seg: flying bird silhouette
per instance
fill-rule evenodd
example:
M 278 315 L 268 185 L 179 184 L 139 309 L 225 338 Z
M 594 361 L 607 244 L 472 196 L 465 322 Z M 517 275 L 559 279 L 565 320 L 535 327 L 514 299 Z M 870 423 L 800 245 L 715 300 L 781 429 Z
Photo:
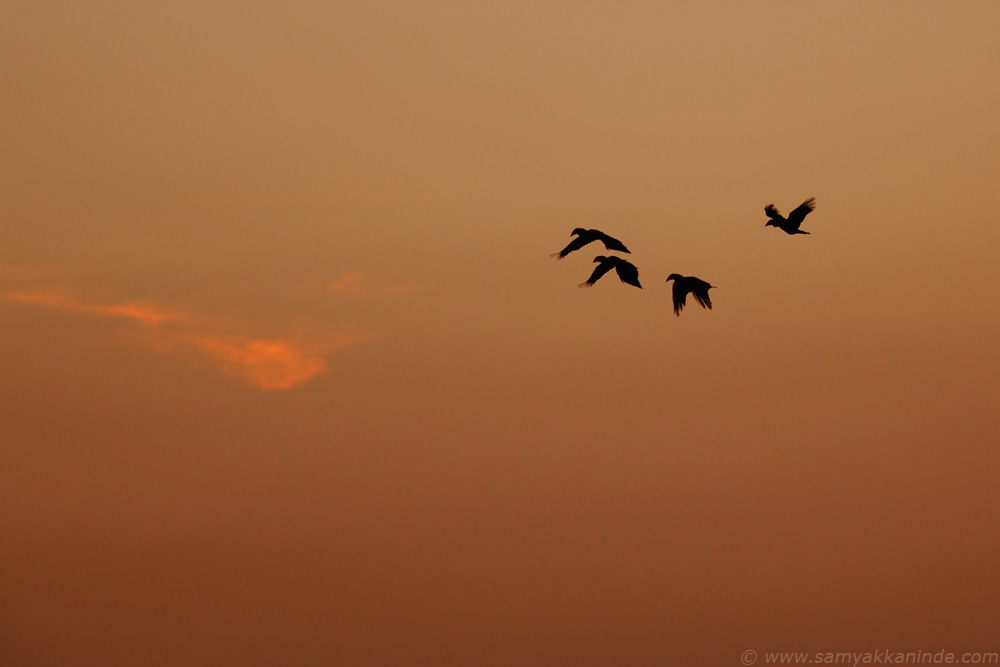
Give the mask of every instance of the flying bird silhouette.
M 815 208 L 815 198 L 810 198 L 804 202 L 790 213 L 787 219 L 780 214 L 773 204 L 767 205 L 764 210 L 769 219 L 764 226 L 774 226 L 791 235 L 798 234 L 808 234 L 810 233 L 799 229 L 799 228 L 805 217 L 809 213 Z
M 666 282 L 673 280 L 672 295 L 675 314 L 679 317 L 680 311 L 685 307 L 687 294 L 692 293 L 696 300 L 703 308 L 712 309 L 712 305 L 708 290 L 714 286 L 693 276 L 683 276 L 679 274 L 673 273 L 667 277 Z
M 631 254 L 624 244 L 614 238 L 595 229 L 591 229 L 575 228 L 571 234 L 577 236 L 562 251 L 549 255 L 558 259 L 562 259 L 570 253 L 581 248 L 590 243 L 597 240 L 601 240 L 607 250 L 613 250 Z
M 616 270 L 619 278 L 622 282 L 640 288 L 642 287 L 638 278 L 638 269 L 631 263 L 623 259 L 613 256 L 596 256 L 593 261 L 599 263 L 588 280 L 578 285 L 580 287 L 591 287 L 605 274 L 611 270 L 612 268 Z

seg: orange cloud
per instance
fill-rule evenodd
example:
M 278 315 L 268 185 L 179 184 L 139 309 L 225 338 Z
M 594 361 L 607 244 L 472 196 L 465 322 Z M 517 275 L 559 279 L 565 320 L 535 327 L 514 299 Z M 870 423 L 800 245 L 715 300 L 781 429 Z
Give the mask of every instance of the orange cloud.
M 7 300 L 49 307 L 70 312 L 82 312 L 129 319 L 145 325 L 141 340 L 153 350 L 190 359 L 195 356 L 209 361 L 227 375 L 243 379 L 260 388 L 270 390 L 288 390 L 328 370 L 328 363 L 322 356 L 369 338 L 371 334 L 340 336 L 323 336 L 307 342 L 291 338 L 263 339 L 239 333 L 237 325 L 196 316 L 147 304 L 127 302 L 98 305 L 75 299 L 62 292 L 52 290 L 5 295 Z M 172 323 L 171 327 L 160 326 L 166 322 Z
M 130 303 L 123 303 L 106 306 L 92 307 L 90 311 L 98 314 L 117 315 L 137 320 L 147 325 L 154 326 L 166 321 L 182 319 L 182 315 L 176 312 L 162 310 L 150 305 Z
M 323 358 L 306 353 L 294 342 L 283 340 L 251 340 L 239 342 L 214 336 L 201 336 L 195 340 L 201 351 L 220 362 L 224 373 L 243 378 L 264 389 L 279 390 L 288 389 L 326 371 L 327 364 Z
M 154 306 L 129 302 L 109 305 L 94 305 L 74 299 L 58 291 L 43 291 L 41 292 L 8 294 L 6 298 L 12 301 L 46 306 L 68 311 L 79 311 L 107 315 L 116 315 L 137 320 L 148 325 L 156 325 L 164 321 L 181 319 L 181 315 L 176 312 L 162 310 Z

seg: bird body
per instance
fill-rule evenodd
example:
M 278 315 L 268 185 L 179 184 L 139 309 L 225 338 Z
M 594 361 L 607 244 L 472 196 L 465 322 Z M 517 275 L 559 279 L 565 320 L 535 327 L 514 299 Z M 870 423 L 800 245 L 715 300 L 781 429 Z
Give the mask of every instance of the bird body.
M 592 229 L 575 228 L 571 234 L 577 236 L 562 251 L 549 255 L 558 259 L 562 259 L 570 253 L 581 248 L 594 241 L 601 241 L 607 250 L 613 250 L 631 254 L 624 244 L 616 239 L 598 230 Z
M 764 226 L 774 226 L 791 235 L 798 234 L 809 234 L 809 232 L 798 229 L 808 213 L 815 209 L 815 198 L 810 198 L 804 202 L 790 213 L 787 219 L 780 214 L 773 204 L 767 205 L 764 210 L 769 219 Z
M 615 268 L 620 280 L 624 283 L 637 287 L 641 289 L 641 285 L 638 278 L 638 269 L 631 263 L 623 259 L 613 256 L 596 256 L 593 261 L 599 263 L 588 280 L 583 283 L 579 284 L 579 287 L 591 287 L 606 273 Z
M 667 277 L 666 282 L 674 281 L 672 289 L 673 304 L 675 313 L 678 317 L 686 302 L 686 298 L 689 293 L 693 294 L 696 300 L 703 308 L 712 309 L 712 304 L 707 290 L 716 287 L 704 281 L 692 276 L 683 276 L 679 274 L 673 273 Z

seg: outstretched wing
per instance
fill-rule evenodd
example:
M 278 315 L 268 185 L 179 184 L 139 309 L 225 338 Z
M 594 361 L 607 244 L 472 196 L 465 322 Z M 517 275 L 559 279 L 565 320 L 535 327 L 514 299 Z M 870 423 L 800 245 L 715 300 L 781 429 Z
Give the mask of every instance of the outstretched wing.
M 608 250 L 613 250 L 631 254 L 624 244 L 618 240 L 606 234 L 595 230 L 597 236 L 603 243 Z
M 616 258 L 615 266 L 619 279 L 624 283 L 632 285 L 641 289 L 642 287 L 638 278 L 638 268 L 626 260 Z
M 773 220 L 777 222 L 784 222 L 785 218 L 780 214 L 773 204 L 768 204 L 764 209 L 767 216 Z
M 605 274 L 612 269 L 613 265 L 612 261 L 601 261 L 595 269 L 588 280 L 578 285 L 578 287 L 591 287 Z
M 815 198 L 810 198 L 804 202 L 790 213 L 788 217 L 789 223 L 797 229 L 804 219 L 807 214 L 814 210 L 815 206 Z
M 562 259 L 570 253 L 583 247 L 595 239 L 594 237 L 581 234 L 573 239 L 563 250 L 557 253 L 553 253 L 549 256 L 558 259 Z
M 703 308 L 712 309 L 712 303 L 708 291 L 712 286 L 706 282 L 696 278 L 691 278 L 691 282 L 690 289 L 696 300 Z

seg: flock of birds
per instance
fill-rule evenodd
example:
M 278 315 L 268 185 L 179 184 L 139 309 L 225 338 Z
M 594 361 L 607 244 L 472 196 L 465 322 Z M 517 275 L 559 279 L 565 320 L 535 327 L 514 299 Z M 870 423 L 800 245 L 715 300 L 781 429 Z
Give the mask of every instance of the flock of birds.
M 674 312 L 679 316 L 686 303 L 687 297 L 690 293 L 703 308 L 711 309 L 712 305 L 708 290 L 717 287 L 696 277 L 670 273 L 665 282 L 673 281 L 672 293 Z M 637 267 L 628 261 L 616 256 L 597 255 L 593 261 L 599 264 L 588 279 L 578 287 L 591 287 L 604 275 L 614 268 L 621 282 L 641 289 Z M 815 209 L 815 198 L 810 198 L 793 210 L 785 219 L 771 203 L 763 209 L 768 218 L 765 227 L 774 226 L 790 235 L 810 233 L 799 228 L 807 214 Z M 620 241 L 598 230 L 577 228 L 570 233 L 575 237 L 562 251 L 550 255 L 558 260 L 579 249 L 595 241 L 601 241 L 607 250 L 631 254 L 627 247 Z

